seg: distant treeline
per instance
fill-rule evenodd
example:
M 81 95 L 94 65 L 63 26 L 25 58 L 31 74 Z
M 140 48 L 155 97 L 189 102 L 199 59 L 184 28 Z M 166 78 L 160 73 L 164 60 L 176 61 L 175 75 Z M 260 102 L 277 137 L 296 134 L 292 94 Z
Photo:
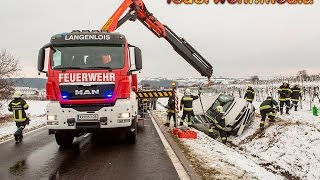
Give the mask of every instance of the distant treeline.
M 40 78 L 10 78 L 10 80 L 13 84 L 14 87 L 25 87 L 41 89 L 45 89 L 46 83 L 46 79 Z
M 161 88 L 161 87 L 166 89 L 167 88 L 171 88 L 172 86 L 172 82 L 174 81 L 166 79 L 165 79 L 162 79 L 158 80 L 142 80 L 139 84 L 142 88 L 147 87 L 151 87 L 149 88 L 156 89 Z M 176 83 L 176 87 L 177 86 L 180 84 Z

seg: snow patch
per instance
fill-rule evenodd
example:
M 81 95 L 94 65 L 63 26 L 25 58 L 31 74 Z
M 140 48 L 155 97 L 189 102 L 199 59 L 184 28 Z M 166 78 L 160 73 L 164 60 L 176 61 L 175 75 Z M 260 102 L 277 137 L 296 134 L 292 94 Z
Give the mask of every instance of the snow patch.
M 247 178 L 270 179 L 281 179 L 283 178 L 270 172 L 265 169 L 257 164 L 252 160 L 245 155 L 241 154 L 235 150 L 232 149 L 219 142 L 214 140 L 205 134 L 201 132 L 197 131 L 198 135 L 198 138 L 194 140 L 182 139 L 182 141 L 188 146 L 192 153 L 196 155 L 200 160 L 205 163 L 208 167 L 219 171 L 222 174 L 217 174 L 213 175 L 213 178 L 232 178 L 230 179 L 237 178 L 247 179 Z
M 49 101 L 27 101 L 28 105 L 29 105 L 29 109 L 26 111 L 31 120 L 29 125 L 27 125 L 24 131 L 28 131 L 34 129 L 44 126 L 46 122 L 46 117 L 44 116 L 46 112 L 46 106 L 48 102 Z M 15 123 L 16 122 L 6 122 L 0 124 L 0 140 L 3 139 L 5 139 L 13 135 L 14 133 L 17 129 Z M 5 112 L 5 114 L 10 114 L 13 112 L 9 112 L 7 109 Z M 7 103 L 5 102 L 1 102 L 4 103 L 5 108 L 7 105 Z

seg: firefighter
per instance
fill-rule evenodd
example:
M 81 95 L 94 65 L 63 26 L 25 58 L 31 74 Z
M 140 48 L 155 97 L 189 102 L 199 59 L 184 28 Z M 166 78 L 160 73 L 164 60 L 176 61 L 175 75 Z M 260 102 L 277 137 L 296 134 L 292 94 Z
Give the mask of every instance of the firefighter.
M 317 97 L 319 101 L 320 104 L 319 91 L 319 86 L 314 86 L 313 88 L 313 92 L 312 95 L 313 93 L 312 98 L 312 102 L 313 102 L 315 97 Z
M 218 130 L 222 143 L 226 144 L 227 140 L 227 137 L 225 123 L 225 114 L 222 106 L 217 106 L 215 109 L 216 115 L 213 123 L 215 124 L 209 128 L 209 132 L 211 132 L 212 133 L 214 128 Z
M 292 103 L 291 108 L 294 107 L 294 111 L 297 111 L 298 103 L 300 99 L 301 101 L 302 97 L 302 92 L 298 84 L 295 84 L 293 88 L 290 90 L 292 91 L 291 95 L 291 99 Z
M 109 64 L 112 60 L 112 58 L 110 54 L 104 53 L 101 57 L 101 63 L 104 65 Z
M 173 97 L 169 97 L 167 107 L 166 105 L 167 111 L 167 123 L 166 121 L 165 126 L 168 126 L 169 128 L 170 124 L 171 117 L 173 117 L 174 123 L 174 127 L 176 127 L 176 121 L 175 110 L 175 106 Z
M 17 129 L 17 130 L 14 134 L 15 139 L 18 143 L 19 142 L 22 140 L 23 136 L 23 130 L 28 123 L 29 125 L 29 119 L 26 115 L 25 109 L 26 111 L 29 107 L 29 106 L 23 98 L 22 100 L 22 95 L 23 95 L 20 91 L 16 91 L 13 96 L 14 99 L 9 103 L 8 110 L 12 112 L 13 112 L 13 117 L 16 123 Z
M 156 110 L 157 108 L 156 104 L 157 105 L 158 98 L 151 98 L 151 108 L 152 110 Z
M 268 115 L 269 121 L 270 122 L 275 122 L 275 117 L 278 110 L 279 112 L 279 106 L 277 102 L 270 96 L 266 98 L 266 100 L 261 103 L 260 108 L 261 121 L 260 122 L 260 128 L 262 129 L 264 128 L 266 116 Z
M 255 93 L 252 87 L 253 86 L 248 86 L 248 87 L 244 96 L 244 99 L 246 99 L 246 101 L 252 103 L 253 99 L 254 99 Z
M 193 101 L 199 98 L 199 96 L 195 96 L 191 94 L 191 90 L 188 88 L 186 88 L 185 91 L 184 95 L 181 100 L 180 107 L 180 112 L 183 108 L 183 114 L 181 118 L 180 125 L 181 127 L 183 124 L 184 119 L 185 121 L 186 116 L 188 116 L 188 125 L 191 126 L 192 124 L 192 116 L 194 116 L 193 107 Z
M 289 115 L 290 103 L 291 90 L 288 82 L 286 81 L 284 81 L 282 85 L 279 87 L 278 91 L 279 95 L 280 107 L 280 113 L 282 116 L 283 112 L 283 107 L 285 103 L 286 105 L 286 114 Z

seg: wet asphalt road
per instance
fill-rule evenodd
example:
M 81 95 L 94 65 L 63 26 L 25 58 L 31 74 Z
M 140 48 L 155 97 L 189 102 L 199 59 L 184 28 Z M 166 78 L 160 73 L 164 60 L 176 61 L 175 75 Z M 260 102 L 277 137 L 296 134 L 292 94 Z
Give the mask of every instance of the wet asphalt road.
M 175 180 L 179 179 L 178 175 L 164 148 L 162 143 L 150 119 L 145 120 L 145 130 L 138 133 L 138 142 L 134 145 L 127 144 L 124 139 L 110 134 L 106 137 L 98 137 L 94 135 L 83 136 L 75 140 L 71 148 L 64 149 L 60 148 L 56 143 L 53 135 L 49 135 L 46 128 L 29 134 L 25 136 L 22 144 L 16 144 L 13 140 L 0 145 L 0 179 L 89 179 L 115 179 L 124 180 L 128 179 L 151 180 Z

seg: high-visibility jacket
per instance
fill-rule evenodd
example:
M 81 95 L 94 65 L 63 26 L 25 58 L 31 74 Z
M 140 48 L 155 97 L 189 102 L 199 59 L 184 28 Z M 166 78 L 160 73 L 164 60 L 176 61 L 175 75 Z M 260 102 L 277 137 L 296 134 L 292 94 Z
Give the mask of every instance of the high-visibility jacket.
M 168 110 L 168 112 L 173 113 L 175 113 L 175 106 L 174 99 L 171 97 L 169 97 L 167 106 Z
M 26 110 L 30 107 L 29 106 L 26 102 L 26 101 L 20 98 L 16 98 L 10 102 L 8 106 L 8 110 L 12 112 L 13 112 L 13 116 L 15 121 L 18 122 L 22 122 L 27 120 L 27 118 L 25 110 Z
M 199 98 L 197 97 L 199 96 L 189 95 L 184 95 L 181 100 L 180 105 L 180 109 L 181 109 L 183 105 L 183 110 L 186 111 L 192 111 L 193 109 L 193 101 Z
M 273 108 L 273 106 L 276 106 L 274 107 L 279 108 L 279 106 L 277 102 L 272 98 L 268 98 L 260 104 L 260 110 L 263 110 Z
M 288 84 L 286 87 L 285 85 L 281 85 L 279 89 L 278 90 L 279 96 L 279 100 L 281 101 L 285 101 L 290 100 L 291 90 Z
M 299 87 L 295 86 L 290 90 L 292 91 L 291 94 L 291 100 L 294 101 L 299 101 L 300 98 L 302 98 L 301 89 Z
M 225 113 L 223 112 L 218 113 L 215 117 L 216 118 L 211 119 L 213 122 L 215 127 L 216 127 L 220 130 L 226 131 L 225 126 Z M 209 132 L 213 132 L 213 130 L 211 126 L 209 129 Z
M 251 101 L 253 101 L 255 94 L 254 90 L 252 88 L 248 88 L 246 91 L 244 98 L 245 99 Z

